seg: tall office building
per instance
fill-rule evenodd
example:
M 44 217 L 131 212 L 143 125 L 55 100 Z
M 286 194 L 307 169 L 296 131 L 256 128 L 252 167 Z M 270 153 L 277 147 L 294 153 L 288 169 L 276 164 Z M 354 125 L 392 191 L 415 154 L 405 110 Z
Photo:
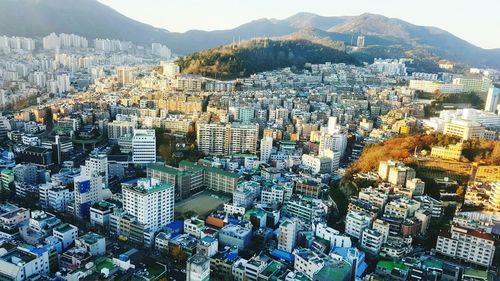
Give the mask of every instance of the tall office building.
M 197 142 L 199 150 L 206 154 L 213 155 L 231 155 L 235 153 L 248 153 L 255 154 L 257 149 L 258 132 L 259 124 L 247 124 L 233 123 L 231 124 L 199 124 L 197 130 Z
M 260 160 L 263 162 L 268 162 L 270 158 L 273 146 L 273 138 L 271 137 L 263 137 L 265 138 L 261 139 L 260 146 Z
M 139 164 L 156 163 L 156 140 L 155 131 L 153 130 L 136 129 L 132 138 L 132 159 L 133 163 Z
M 107 155 L 94 152 L 90 156 L 90 158 L 85 161 L 85 165 L 81 165 L 81 171 L 80 176 L 75 177 L 74 181 L 75 191 L 75 213 L 77 217 L 87 217 L 90 213 L 90 207 L 95 203 L 110 197 L 111 193 L 108 188 L 108 162 Z
M 153 231 L 155 231 L 173 221 L 174 217 L 174 187 L 167 183 L 162 183 L 158 180 L 153 178 L 145 178 L 131 181 L 122 184 L 123 204 L 124 210 L 129 214 L 137 218 L 138 222 L 144 225 Z
M 499 103 L 500 97 L 500 89 L 495 87 L 491 87 L 488 92 L 488 93 L 485 105 L 485 111 L 491 112 L 495 112 Z

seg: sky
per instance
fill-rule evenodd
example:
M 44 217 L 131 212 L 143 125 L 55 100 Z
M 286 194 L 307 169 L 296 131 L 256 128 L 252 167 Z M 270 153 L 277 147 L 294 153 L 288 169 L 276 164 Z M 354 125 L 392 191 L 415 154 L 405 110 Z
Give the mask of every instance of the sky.
M 494 0 L 344 0 L 340 1 L 336 0 L 98 0 L 125 15 L 138 21 L 177 32 L 182 32 L 193 29 L 206 30 L 231 29 L 247 22 L 262 18 L 272 18 L 283 19 L 299 12 L 310 12 L 325 16 L 343 16 L 358 15 L 366 12 L 373 13 L 404 20 L 414 24 L 439 27 L 450 32 L 463 39 L 483 48 L 500 48 L 500 0 Z

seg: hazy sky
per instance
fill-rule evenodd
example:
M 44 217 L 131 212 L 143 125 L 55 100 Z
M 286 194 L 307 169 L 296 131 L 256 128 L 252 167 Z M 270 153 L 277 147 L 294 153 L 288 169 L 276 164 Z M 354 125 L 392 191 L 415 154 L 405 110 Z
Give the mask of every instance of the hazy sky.
M 440 27 L 472 43 L 484 48 L 500 48 L 500 0 L 494 0 L 344 0 L 340 1 L 336 0 L 98 0 L 101 2 L 136 20 L 172 31 L 181 32 L 192 29 L 210 30 L 223 29 L 230 29 L 249 21 L 261 18 L 285 18 L 299 12 L 311 12 L 326 16 L 357 15 L 366 12 L 381 14 L 386 16 L 399 18 L 414 24 Z

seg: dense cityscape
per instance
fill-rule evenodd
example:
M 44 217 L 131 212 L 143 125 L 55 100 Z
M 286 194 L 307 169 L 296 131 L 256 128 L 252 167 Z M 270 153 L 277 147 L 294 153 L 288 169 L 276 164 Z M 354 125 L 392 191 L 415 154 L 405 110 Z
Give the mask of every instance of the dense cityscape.
M 37 38 L 0 35 L 0 280 L 295 280 L 446 280 L 483 281 L 498 280 L 500 220 L 500 70 L 474 67 L 444 59 L 437 61 L 438 70 L 426 72 L 416 66 L 415 57 L 378 58 L 360 63 L 306 62 L 300 67 L 282 67 L 229 80 L 221 80 L 180 68 L 179 57 L 164 43 L 141 45 L 128 41 L 53 32 Z M 360 33 L 345 50 L 364 50 L 369 44 Z M 236 51 L 244 48 L 235 38 L 226 48 Z

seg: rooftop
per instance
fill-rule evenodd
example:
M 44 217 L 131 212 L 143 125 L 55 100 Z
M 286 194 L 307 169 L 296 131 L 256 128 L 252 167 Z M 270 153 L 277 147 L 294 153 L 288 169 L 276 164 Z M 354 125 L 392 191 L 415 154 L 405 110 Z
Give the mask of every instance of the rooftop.
M 100 235 L 95 233 L 90 232 L 86 234 L 81 236 L 79 239 L 79 240 L 84 242 L 87 244 L 93 244 L 97 243 L 100 239 L 104 239 L 104 237 Z
M 351 274 L 351 270 L 352 270 L 351 266 L 347 261 L 341 260 L 342 261 L 335 262 L 331 264 L 327 264 L 319 271 L 315 274 L 315 280 L 346 280 L 347 277 Z
M 209 172 L 218 174 L 224 176 L 236 179 L 240 179 L 240 175 L 235 173 L 230 172 L 220 169 L 214 167 L 210 167 L 202 166 L 192 162 L 184 160 L 182 160 L 179 164 L 180 167 L 185 166 L 183 167 L 188 167 L 192 169 L 199 170 L 203 170 Z
M 59 225 L 54 229 L 54 230 L 62 233 L 67 232 L 76 228 L 76 227 L 71 225 L 67 223 L 63 223 Z

